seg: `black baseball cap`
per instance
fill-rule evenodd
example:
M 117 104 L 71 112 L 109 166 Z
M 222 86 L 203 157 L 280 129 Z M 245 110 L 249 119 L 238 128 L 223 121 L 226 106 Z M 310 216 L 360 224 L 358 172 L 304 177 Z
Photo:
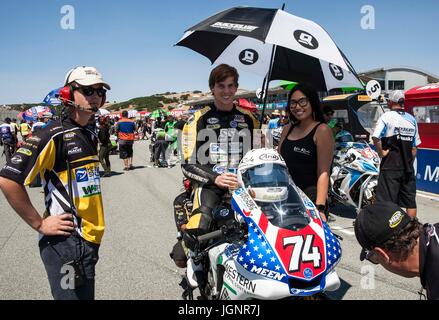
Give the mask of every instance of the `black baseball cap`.
M 366 256 L 367 251 L 380 246 L 407 226 L 407 225 L 412 219 L 405 211 L 395 204 L 391 202 L 379 202 L 365 207 L 358 215 L 355 221 L 354 227 L 356 239 L 362 247 L 362 251 L 360 256 L 360 260 L 364 260 Z

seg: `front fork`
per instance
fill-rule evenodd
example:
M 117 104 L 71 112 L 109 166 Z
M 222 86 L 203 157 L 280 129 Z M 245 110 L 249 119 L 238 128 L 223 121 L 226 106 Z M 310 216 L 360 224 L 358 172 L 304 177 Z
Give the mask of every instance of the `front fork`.
M 359 201 L 358 199 L 357 208 L 357 215 L 362 208 L 364 194 L 365 192 L 368 188 L 370 182 L 373 178 L 376 179 L 377 179 L 378 175 L 370 175 L 362 184 L 360 188 Z M 376 185 L 375 186 L 376 188 Z

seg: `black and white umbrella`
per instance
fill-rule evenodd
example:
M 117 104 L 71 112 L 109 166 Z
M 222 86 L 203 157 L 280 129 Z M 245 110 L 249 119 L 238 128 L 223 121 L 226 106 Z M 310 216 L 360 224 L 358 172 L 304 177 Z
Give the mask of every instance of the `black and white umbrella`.
M 209 58 L 212 64 L 226 63 L 241 70 L 258 74 L 270 80 L 286 80 L 311 83 L 318 91 L 327 91 L 334 88 L 353 87 L 364 88 L 350 63 L 325 30 L 314 22 L 290 14 L 280 9 L 271 9 L 247 7 L 236 7 L 218 13 L 188 29 L 176 45 L 187 47 Z

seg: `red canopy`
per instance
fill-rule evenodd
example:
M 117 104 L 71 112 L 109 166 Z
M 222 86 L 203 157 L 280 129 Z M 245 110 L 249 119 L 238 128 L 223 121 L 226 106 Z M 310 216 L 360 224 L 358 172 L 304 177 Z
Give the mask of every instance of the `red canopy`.
M 439 105 L 439 83 L 434 83 L 415 87 L 405 92 L 405 110 L 415 115 L 414 108 L 429 108 Z M 418 125 L 420 137 L 422 142 L 420 146 L 422 148 L 439 149 L 439 123 L 435 122 L 428 123 L 418 120 Z
M 433 83 L 427 85 L 415 87 L 405 92 L 405 102 L 407 106 L 426 105 L 431 105 L 439 103 L 439 83 Z
M 239 106 L 245 109 L 249 110 L 253 112 L 257 111 L 257 107 L 254 103 L 247 100 L 248 99 L 241 98 L 237 100 L 239 101 L 238 102 Z

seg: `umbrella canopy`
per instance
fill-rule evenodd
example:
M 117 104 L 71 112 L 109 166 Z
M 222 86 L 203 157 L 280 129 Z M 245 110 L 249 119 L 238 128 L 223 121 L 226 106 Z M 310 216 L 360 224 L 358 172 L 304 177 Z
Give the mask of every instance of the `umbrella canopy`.
M 151 118 L 156 119 L 154 118 L 164 117 L 172 114 L 167 110 L 159 109 L 154 110 L 151 114 L 150 117 Z
M 297 82 L 288 81 L 284 81 L 284 80 L 279 83 L 279 86 L 286 90 L 290 91 L 291 90 L 297 85 Z M 342 87 L 341 90 L 344 93 L 351 93 L 359 90 L 361 88 L 355 87 Z
M 241 98 L 237 100 L 239 101 L 238 102 L 239 106 L 243 108 L 251 111 L 254 112 L 258 110 L 257 105 L 252 102 L 248 101 L 247 99 Z
M 288 81 L 282 80 L 279 84 L 279 86 L 286 90 L 290 91 L 291 90 L 297 85 L 297 82 Z
M 61 102 L 58 97 L 59 93 L 59 91 L 63 88 L 61 87 L 60 87 L 49 92 L 44 99 L 43 102 L 45 105 L 56 106 L 57 106 L 61 105 Z
M 188 29 L 176 45 L 187 47 L 207 57 L 214 64 L 226 63 L 236 67 L 241 70 L 259 74 L 264 77 L 268 74 L 271 66 L 271 72 L 269 80 L 286 80 L 311 83 L 318 91 L 327 91 L 334 88 L 349 87 L 363 87 L 355 71 L 345 56 L 326 32 L 316 23 L 290 14 L 282 10 L 247 7 L 236 7 L 221 12 L 207 19 Z M 273 50 L 273 61 L 271 65 L 272 55 Z
M 174 109 L 169 112 L 174 116 L 178 116 L 181 115 L 185 113 L 187 113 L 187 109 L 185 108 L 176 108 L 178 109 Z
M 97 114 L 101 116 L 109 115 L 110 113 L 110 111 L 106 109 L 100 108 Z
M 142 117 L 149 116 L 151 113 L 152 112 L 146 111 L 139 111 L 138 114 Z
M 31 107 L 31 108 L 23 112 L 22 118 L 26 121 L 30 121 L 34 122 L 38 120 L 38 118 L 42 116 L 44 113 L 48 112 L 53 113 L 49 107 L 45 106 L 34 106 L 36 107 Z

